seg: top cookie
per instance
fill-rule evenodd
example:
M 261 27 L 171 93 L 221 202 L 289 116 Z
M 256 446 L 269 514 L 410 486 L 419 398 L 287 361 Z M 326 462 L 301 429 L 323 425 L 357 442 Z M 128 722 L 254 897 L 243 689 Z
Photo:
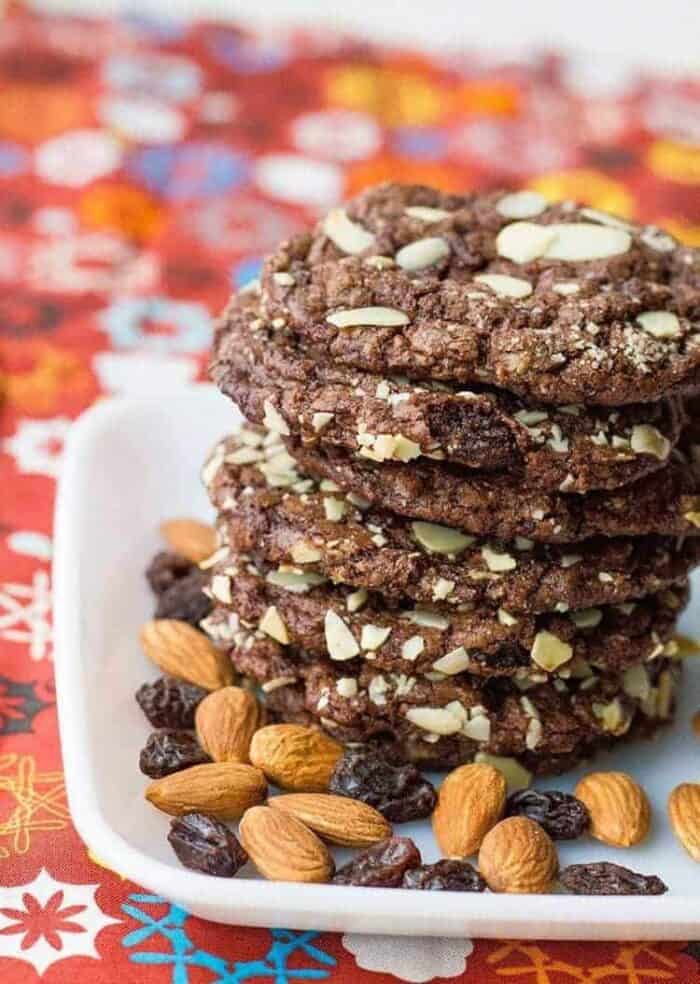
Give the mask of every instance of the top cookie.
M 489 383 L 549 404 L 585 403 L 610 405 L 657 400 L 664 395 L 690 393 L 700 387 L 700 254 L 655 228 L 638 226 L 569 202 L 551 205 L 534 192 L 453 196 L 426 187 L 384 184 L 365 191 L 343 209 L 333 210 L 313 231 L 284 242 L 264 264 L 261 304 L 264 316 L 274 326 L 300 335 L 307 350 L 328 354 L 339 364 L 380 374 L 406 374 L 409 378 Z

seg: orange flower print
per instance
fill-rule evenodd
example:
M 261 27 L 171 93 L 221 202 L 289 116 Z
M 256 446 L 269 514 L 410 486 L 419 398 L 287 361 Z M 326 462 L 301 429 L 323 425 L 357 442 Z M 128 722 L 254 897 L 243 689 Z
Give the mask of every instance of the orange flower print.
M 120 234 L 137 242 L 146 242 L 155 238 L 162 229 L 163 221 L 163 213 L 156 201 L 146 192 L 136 187 L 116 182 L 91 187 L 83 196 L 79 205 L 79 213 L 84 225 Z
M 529 182 L 529 187 L 539 192 L 550 200 L 571 199 L 582 202 L 589 206 L 623 217 L 631 217 L 635 210 L 634 198 L 622 183 L 594 170 L 576 169 L 545 174 Z
M 517 87 L 509 83 L 495 79 L 478 79 L 465 82 L 458 87 L 454 95 L 453 107 L 455 112 L 461 115 L 508 116 L 516 116 L 520 112 L 521 104 L 521 95 Z
M 87 96 L 74 87 L 51 85 L 17 84 L 3 85 L 0 101 L 0 137 L 33 144 L 37 144 L 66 130 L 84 125 L 89 119 L 89 105 Z
M 345 196 L 349 197 L 364 188 L 375 183 L 390 180 L 402 182 L 432 185 L 449 192 L 462 192 L 471 188 L 471 176 L 466 168 L 433 162 L 408 159 L 388 155 L 384 155 L 373 159 L 350 166 L 346 172 Z
M 79 409 L 86 405 L 97 393 L 96 384 L 90 370 L 72 353 L 41 342 L 32 344 L 25 341 L 3 345 L 0 361 L 4 368 L 0 375 L 0 392 L 21 413 L 27 415 L 52 415 L 58 410 Z

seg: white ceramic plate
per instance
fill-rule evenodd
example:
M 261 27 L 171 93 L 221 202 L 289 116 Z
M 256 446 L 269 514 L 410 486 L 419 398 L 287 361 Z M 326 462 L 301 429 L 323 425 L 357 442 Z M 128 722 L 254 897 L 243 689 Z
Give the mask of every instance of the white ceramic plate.
M 132 696 L 141 683 L 158 675 L 140 652 L 136 634 L 153 606 L 143 576 L 144 565 L 159 545 L 157 526 L 162 519 L 176 515 L 211 516 L 198 476 L 199 466 L 211 445 L 240 419 L 229 403 L 208 387 L 197 387 L 166 399 L 103 401 L 83 416 L 70 432 L 57 506 L 55 578 L 56 661 L 61 733 L 70 807 L 77 830 L 101 862 L 202 917 L 227 923 L 366 933 L 567 939 L 694 939 L 700 934 L 700 866 L 687 857 L 670 832 L 664 812 L 668 792 L 681 780 L 700 780 L 697 743 L 689 729 L 690 715 L 700 704 L 700 665 L 689 668 L 681 696 L 677 724 L 656 743 L 638 744 L 600 758 L 599 767 L 625 769 L 637 777 L 649 792 L 654 810 L 654 830 L 646 845 L 618 851 L 588 839 L 559 847 L 562 864 L 591 860 L 614 860 L 641 872 L 660 874 L 671 888 L 665 897 L 595 898 L 558 895 L 521 897 L 488 894 L 433 893 L 265 882 L 246 868 L 245 883 L 200 875 L 180 867 L 167 842 L 168 819 L 143 801 L 144 779 L 136 763 L 149 728 Z M 415 837 L 427 861 L 438 859 L 428 822 L 401 826 L 401 832 Z M 684 631 L 700 633 L 700 600 L 681 623 Z M 577 773 L 540 785 L 572 789 Z

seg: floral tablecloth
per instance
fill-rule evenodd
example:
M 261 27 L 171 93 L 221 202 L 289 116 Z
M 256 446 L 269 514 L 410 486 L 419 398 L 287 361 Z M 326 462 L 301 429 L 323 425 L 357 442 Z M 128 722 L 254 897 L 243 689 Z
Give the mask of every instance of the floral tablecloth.
M 437 59 L 416 52 L 385 50 L 323 32 L 247 34 L 233 27 L 130 19 L 114 23 L 38 18 L 20 12 L 0 23 L 0 709 L 0 980 L 5 984 L 115 984 L 232 984 L 244 981 L 414 982 L 438 979 L 532 984 L 690 982 L 700 980 L 700 944 L 590 944 L 439 940 L 412 940 L 224 927 L 203 922 L 108 871 L 89 855 L 72 827 L 65 799 L 52 672 L 50 559 L 53 496 L 63 442 L 72 419 L 102 395 L 172 390 L 202 376 L 213 315 L 233 287 L 255 275 L 262 253 L 332 204 L 366 184 L 390 177 L 458 190 L 510 183 L 588 200 L 592 205 L 665 225 L 686 242 L 700 244 L 700 81 L 649 77 L 614 62 L 536 54 L 516 63 L 479 51 Z

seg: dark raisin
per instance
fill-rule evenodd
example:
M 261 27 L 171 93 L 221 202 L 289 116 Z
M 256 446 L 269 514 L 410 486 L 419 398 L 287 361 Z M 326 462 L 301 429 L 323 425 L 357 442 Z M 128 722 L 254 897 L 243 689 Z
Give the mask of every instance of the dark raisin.
M 154 556 L 146 571 L 146 578 L 154 594 L 158 596 L 173 586 L 176 582 L 190 573 L 196 566 L 186 558 L 176 553 L 165 551 L 161 551 Z
M 212 603 L 208 596 L 204 594 L 203 589 L 208 582 L 208 574 L 194 566 L 191 571 L 183 577 L 177 580 L 158 596 L 155 612 L 155 618 L 164 618 L 177 619 L 188 623 L 198 629 L 201 620 L 209 614 L 212 608 Z
M 212 761 L 199 745 L 195 736 L 188 731 L 162 730 L 151 734 L 140 754 L 139 765 L 141 772 L 155 780 L 190 767 Z
M 248 861 L 248 856 L 233 832 L 218 820 L 199 813 L 191 813 L 172 819 L 168 840 L 180 862 L 188 868 L 219 877 L 232 877 Z
M 585 804 L 572 795 L 557 791 L 540 791 L 528 789 L 514 792 L 507 798 L 505 816 L 524 816 L 538 823 L 553 840 L 572 840 L 581 836 L 590 826 L 590 816 Z
M 467 861 L 444 859 L 432 864 L 428 864 L 409 870 L 404 874 L 402 887 L 410 889 L 482 892 L 486 889 L 486 883 L 475 868 Z
M 333 879 L 333 884 L 392 888 L 401 886 L 404 875 L 407 870 L 420 866 L 421 862 L 420 852 L 413 841 L 408 837 L 393 836 L 371 847 L 367 850 L 357 855 L 349 862 L 338 870 Z
M 659 895 L 667 892 L 667 887 L 661 879 L 654 875 L 642 875 L 617 864 L 606 862 L 596 862 L 588 864 L 574 864 L 560 870 L 559 879 L 564 888 L 571 893 L 585 895 Z
M 337 763 L 330 781 L 330 792 L 359 800 L 372 806 L 392 822 L 403 822 L 424 818 L 430 815 L 434 809 L 437 797 L 433 786 L 414 765 L 392 765 L 378 752 L 365 749 L 348 749 Z
M 144 683 L 135 694 L 136 701 L 153 727 L 157 728 L 188 729 L 194 728 L 195 709 L 208 692 L 199 686 L 170 677 L 161 677 L 150 683 Z

